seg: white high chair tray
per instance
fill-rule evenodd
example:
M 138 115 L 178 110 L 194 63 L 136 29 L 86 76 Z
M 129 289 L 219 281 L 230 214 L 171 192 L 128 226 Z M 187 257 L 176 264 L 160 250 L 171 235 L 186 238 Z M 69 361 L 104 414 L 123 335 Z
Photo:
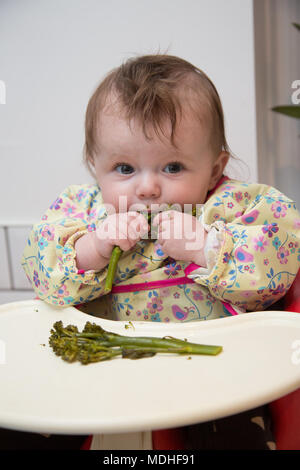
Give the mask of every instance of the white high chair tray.
M 83 313 L 72 307 L 63 309 L 52 307 L 38 300 L 0 305 L 0 427 L 33 432 L 64 434 L 114 433 L 153 430 L 196 423 L 219 418 L 238 413 L 269 402 L 300 387 L 300 314 L 275 311 L 248 313 L 243 315 L 202 322 L 164 324 L 148 322 L 133 322 L 134 329 L 124 327 L 129 322 L 116 322 L 99 319 Z M 162 355 L 136 360 L 118 358 L 108 361 L 85 365 L 78 363 L 68 364 L 56 355 L 48 345 L 48 340 L 53 323 L 61 319 L 64 325 L 75 324 L 81 330 L 87 320 L 97 323 L 107 330 L 126 335 L 141 336 L 172 336 L 194 342 L 222 345 L 224 350 L 217 356 L 192 356 Z

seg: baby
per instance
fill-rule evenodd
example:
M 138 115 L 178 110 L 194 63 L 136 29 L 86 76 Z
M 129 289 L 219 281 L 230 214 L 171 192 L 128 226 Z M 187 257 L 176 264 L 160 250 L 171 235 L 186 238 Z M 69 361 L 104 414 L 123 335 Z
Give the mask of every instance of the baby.
M 246 184 L 223 176 L 230 154 L 225 135 L 222 105 L 214 85 L 202 71 L 180 58 L 163 55 L 134 57 L 107 75 L 91 97 L 86 114 L 85 160 L 97 180 L 95 185 L 71 185 L 60 195 L 33 229 L 23 255 L 23 267 L 39 298 L 54 305 L 62 306 L 75 305 L 83 311 L 106 318 L 118 320 L 187 321 L 212 319 L 253 310 L 263 310 L 282 297 L 291 285 L 300 266 L 300 216 L 293 202 L 274 188 L 259 184 Z M 119 246 L 123 251 L 110 294 L 103 295 L 109 260 L 114 246 Z M 157 231 L 155 238 L 148 237 L 147 210 L 160 208 L 168 203 L 172 207 L 154 216 L 152 225 Z M 191 215 L 196 207 L 197 215 Z
M 203 72 L 183 59 L 165 55 L 149 55 L 130 59 L 107 75 L 91 97 L 86 115 L 85 161 L 97 180 L 95 184 L 72 185 L 63 191 L 32 230 L 22 258 L 23 267 L 39 298 L 55 306 L 76 306 L 82 311 L 112 320 L 188 321 L 214 319 L 267 308 L 282 297 L 290 287 L 300 267 L 300 216 L 293 201 L 268 185 L 243 183 L 224 176 L 224 171 L 231 154 L 226 141 L 222 106 L 216 88 Z M 122 250 L 111 292 L 107 295 L 104 290 L 110 256 L 115 245 Z M 151 228 L 147 216 L 149 211 L 154 212 Z M 163 206 L 166 210 L 157 213 Z

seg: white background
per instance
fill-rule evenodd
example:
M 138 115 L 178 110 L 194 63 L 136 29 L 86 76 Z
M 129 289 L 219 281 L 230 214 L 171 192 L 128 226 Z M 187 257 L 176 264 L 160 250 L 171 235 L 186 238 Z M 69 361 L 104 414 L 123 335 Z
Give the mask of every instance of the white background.
M 34 297 L 33 292 L 20 263 L 31 225 L 36 222 L 64 188 L 69 185 L 93 182 L 82 162 L 82 152 L 84 144 L 84 120 L 87 103 L 92 93 L 105 74 L 131 56 L 161 52 L 180 56 L 205 71 L 216 85 L 223 103 L 228 142 L 234 154 L 246 163 L 233 166 L 233 175 L 248 181 L 257 181 L 253 12 L 252 0 L 21 0 L 0 0 L 0 84 L 5 86 L 5 104 L 0 96 L 0 231 L 0 304 Z
M 84 139 L 84 116 L 89 97 L 105 73 L 132 55 L 153 53 L 159 51 L 183 57 L 205 71 L 216 85 L 224 106 L 228 141 L 233 153 L 248 164 L 242 168 L 242 177 L 248 181 L 257 179 L 256 162 L 254 56 L 252 0 L 29 0 L 0 0 L 0 80 L 4 81 L 6 88 L 6 104 L 0 104 L 0 157 L 1 161 L 0 184 L 0 225 L 30 224 L 37 221 L 62 190 L 68 185 L 93 181 L 81 162 Z

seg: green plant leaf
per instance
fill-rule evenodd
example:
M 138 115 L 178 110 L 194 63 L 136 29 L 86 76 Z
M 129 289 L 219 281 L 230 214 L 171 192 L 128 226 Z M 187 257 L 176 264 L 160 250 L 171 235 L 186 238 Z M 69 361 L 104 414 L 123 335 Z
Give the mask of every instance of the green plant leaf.
M 300 105 L 285 105 L 281 106 L 277 106 L 272 108 L 272 111 L 280 113 L 285 115 L 291 117 L 295 118 L 300 119 Z
M 299 31 L 300 29 L 300 24 L 296 23 L 292 23 L 294 27 L 295 26 Z

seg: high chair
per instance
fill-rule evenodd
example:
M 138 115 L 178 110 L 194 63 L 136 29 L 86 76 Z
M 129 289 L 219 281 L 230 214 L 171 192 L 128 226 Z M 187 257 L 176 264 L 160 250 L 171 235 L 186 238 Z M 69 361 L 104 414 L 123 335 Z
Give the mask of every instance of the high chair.
M 300 450 L 300 387 L 299 389 L 281 398 L 269 403 L 269 408 L 272 421 L 272 428 L 277 450 Z M 152 440 L 153 450 L 185 450 L 185 441 L 184 428 L 177 428 L 152 431 Z M 300 270 L 288 292 L 282 300 L 277 304 L 272 306 L 271 309 L 280 310 L 295 312 L 300 312 Z M 89 436 L 82 447 L 81 450 L 89 450 L 91 444 L 92 436 Z
M 271 416 L 273 434 L 275 441 L 277 450 L 300 450 L 300 388 L 295 391 L 268 404 Z M 184 428 L 178 427 L 178 428 L 158 430 L 152 430 L 152 450 L 185 450 L 185 439 Z M 288 292 L 283 299 L 269 308 L 272 310 L 280 310 L 292 312 L 300 312 L 300 269 Z M 81 450 L 90 450 L 93 436 L 88 436 L 80 447 Z

